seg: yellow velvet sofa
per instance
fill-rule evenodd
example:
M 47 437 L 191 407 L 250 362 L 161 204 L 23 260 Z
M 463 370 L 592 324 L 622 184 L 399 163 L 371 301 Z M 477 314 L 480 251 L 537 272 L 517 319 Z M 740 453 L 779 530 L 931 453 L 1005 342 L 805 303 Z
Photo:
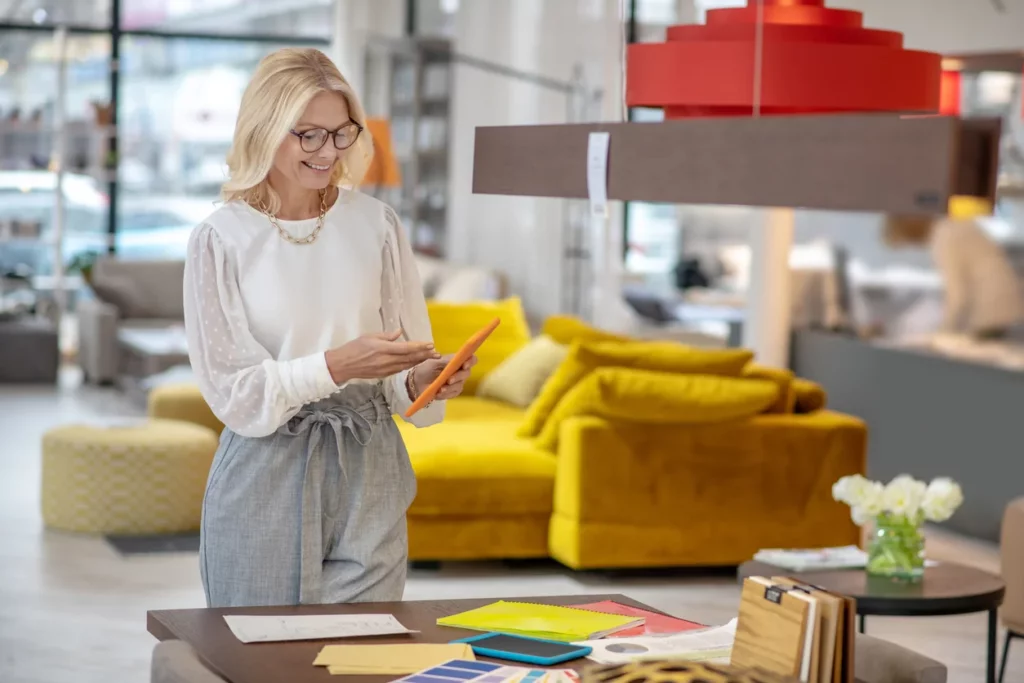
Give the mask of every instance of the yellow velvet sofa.
M 418 478 L 418 493 L 409 514 L 410 560 L 429 561 L 551 557 L 575 569 L 728 565 L 743 562 L 763 547 L 814 547 L 857 543 L 860 536 L 845 507 L 831 499 L 831 485 L 842 476 L 865 471 L 866 429 L 861 420 L 826 410 L 823 390 L 784 371 L 757 367 L 743 350 L 703 351 L 661 345 L 615 360 L 566 374 L 572 354 L 546 379 L 537 398 L 527 407 L 480 395 L 481 384 L 515 354 L 533 343 L 518 299 L 475 304 L 429 304 L 438 350 L 448 353 L 497 314 L 503 322 L 477 355 L 480 361 L 464 396 L 448 402 L 445 422 L 422 430 L 398 421 Z M 581 353 L 587 347 L 612 356 L 631 342 L 597 331 L 572 318 L 556 317 L 544 323 L 543 337 Z M 557 402 L 548 394 L 561 381 L 565 385 Z M 537 381 L 531 373 L 520 372 L 523 381 Z

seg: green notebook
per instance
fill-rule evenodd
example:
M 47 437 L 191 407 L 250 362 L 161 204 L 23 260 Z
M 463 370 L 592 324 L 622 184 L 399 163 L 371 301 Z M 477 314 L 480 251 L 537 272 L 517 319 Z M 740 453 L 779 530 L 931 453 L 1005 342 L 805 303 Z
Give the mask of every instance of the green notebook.
M 624 629 L 643 624 L 644 618 L 602 613 L 568 607 L 518 602 L 500 601 L 486 606 L 437 620 L 438 625 L 488 632 L 496 632 L 568 642 L 598 639 Z

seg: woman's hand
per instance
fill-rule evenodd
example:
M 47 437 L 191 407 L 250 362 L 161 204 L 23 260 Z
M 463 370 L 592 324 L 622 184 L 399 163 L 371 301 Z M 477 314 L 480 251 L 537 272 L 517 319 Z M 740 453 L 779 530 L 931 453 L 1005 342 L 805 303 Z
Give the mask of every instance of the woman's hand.
M 415 367 L 412 371 L 413 383 L 417 391 L 421 392 L 437 378 L 454 354 L 450 354 L 445 356 L 425 361 Z M 435 400 L 447 400 L 459 396 L 463 391 L 465 382 L 470 375 L 471 368 L 478 362 L 475 355 L 469 358 L 464 365 L 450 377 L 435 397 Z M 414 401 L 417 397 L 411 397 Z
M 375 379 L 384 378 L 426 362 L 437 362 L 440 357 L 431 342 L 397 342 L 401 334 L 400 330 L 395 332 L 364 335 L 324 354 L 333 382 L 340 384 L 355 379 Z

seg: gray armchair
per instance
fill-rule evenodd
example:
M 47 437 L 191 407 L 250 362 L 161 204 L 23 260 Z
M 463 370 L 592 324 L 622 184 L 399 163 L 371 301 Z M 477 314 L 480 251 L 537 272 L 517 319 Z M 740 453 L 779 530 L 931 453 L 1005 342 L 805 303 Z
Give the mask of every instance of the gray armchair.
M 119 373 L 119 331 L 128 328 L 156 328 L 183 325 L 183 290 L 184 260 L 129 261 L 108 257 L 99 259 L 93 266 L 90 285 L 96 298 L 79 300 L 77 308 L 79 335 L 78 359 L 86 379 L 90 382 L 105 383 L 114 381 Z
M 225 683 L 224 679 L 209 670 L 201 661 L 190 646 L 185 642 L 174 640 L 157 643 L 153 652 L 151 668 L 151 683 Z
M 855 678 L 862 683 L 947 683 L 947 667 L 942 663 L 893 643 L 858 633 L 855 646 Z

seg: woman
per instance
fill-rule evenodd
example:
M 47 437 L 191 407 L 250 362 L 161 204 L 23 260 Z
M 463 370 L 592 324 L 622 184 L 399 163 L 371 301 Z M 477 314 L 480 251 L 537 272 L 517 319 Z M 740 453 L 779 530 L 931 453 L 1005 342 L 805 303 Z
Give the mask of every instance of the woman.
M 888 218 L 885 227 L 885 241 L 894 247 L 930 245 L 933 260 L 941 276 L 944 288 L 944 309 L 943 331 L 966 333 L 979 339 L 992 339 L 1004 337 L 1011 327 L 1020 322 L 1022 314 L 1020 283 L 1003 249 L 987 235 L 977 221 L 969 219 L 901 216 Z
M 207 483 L 200 548 L 201 574 L 209 606 L 225 606 L 401 600 L 407 563 L 406 512 L 416 492 L 414 473 L 391 413 L 402 413 L 448 361 L 433 350 L 430 324 L 410 245 L 393 210 L 371 197 L 346 188 L 359 183 L 373 155 L 364 113 L 350 86 L 327 57 L 314 49 L 283 49 L 264 58 L 243 96 L 228 161 L 229 177 L 223 188 L 224 203 L 193 231 L 189 241 L 184 291 L 190 359 L 204 397 L 225 426 Z M 409 420 L 421 428 L 442 420 L 445 400 L 459 395 L 475 358 L 466 363 L 441 390 L 436 400 Z

